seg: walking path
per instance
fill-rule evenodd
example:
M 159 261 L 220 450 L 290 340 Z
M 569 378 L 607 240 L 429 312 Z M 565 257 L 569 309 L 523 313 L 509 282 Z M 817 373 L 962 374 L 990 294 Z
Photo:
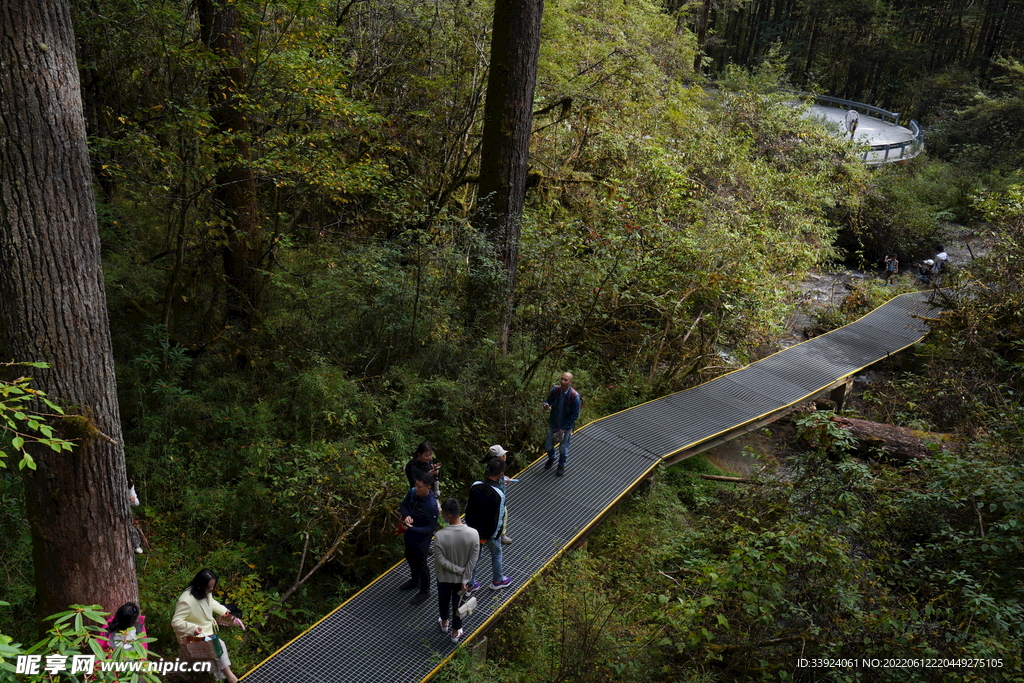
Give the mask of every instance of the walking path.
M 854 137 L 855 141 L 862 142 L 873 145 L 881 145 L 913 141 L 914 135 L 911 130 L 895 123 L 866 115 L 860 115 Z M 845 117 L 849 110 L 820 104 L 813 104 L 810 109 L 812 115 L 837 125 L 841 127 L 845 125 Z
M 899 296 L 850 325 L 807 341 L 697 387 L 658 399 L 589 423 L 574 434 L 567 476 L 556 478 L 554 470 L 543 470 L 543 457 L 531 464 L 508 489 L 510 517 L 515 533 L 515 544 L 505 547 L 504 570 L 514 580 L 511 588 L 499 591 L 478 590 L 479 608 L 466 621 L 464 643 L 483 632 L 499 615 L 500 611 L 553 561 L 582 538 L 623 498 L 660 464 L 690 456 L 779 417 L 806 400 L 845 383 L 864 368 L 919 341 L 928 330 L 921 318 L 931 310 L 923 292 Z M 408 604 L 409 594 L 397 588 L 407 577 L 407 569 L 399 563 L 244 676 L 245 683 L 410 683 L 429 679 L 451 656 L 455 648 L 438 628 L 436 596 L 416 607 Z M 489 584 L 489 563 L 485 557 L 483 583 Z

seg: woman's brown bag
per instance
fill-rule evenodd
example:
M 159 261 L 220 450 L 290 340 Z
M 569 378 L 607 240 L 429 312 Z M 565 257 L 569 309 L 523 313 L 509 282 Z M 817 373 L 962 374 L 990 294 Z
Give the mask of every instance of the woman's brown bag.
M 181 659 L 192 661 L 201 661 L 218 659 L 217 658 L 213 640 L 206 640 L 201 637 L 187 636 L 181 645 L 180 654 Z

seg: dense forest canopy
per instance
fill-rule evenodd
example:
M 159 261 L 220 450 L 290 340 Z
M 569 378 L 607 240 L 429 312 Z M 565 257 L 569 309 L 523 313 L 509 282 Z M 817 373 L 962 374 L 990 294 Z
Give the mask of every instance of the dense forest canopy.
M 862 410 L 872 419 L 956 434 L 964 448 L 907 469 L 864 462 L 840 437 L 796 442 L 779 487 L 696 483 L 683 467 L 663 473 L 510 620 L 491 680 L 788 680 L 796 655 L 843 656 L 857 652 L 1004 658 L 1006 679 L 1020 655 L 1021 477 L 1021 236 L 1024 2 L 766 1 L 681 2 L 548 0 L 544 4 L 518 261 L 507 331 L 474 315 L 485 290 L 505 287 L 501 248 L 480 229 L 480 160 L 493 8 L 486 2 L 243 0 L 70 2 L 93 176 L 127 471 L 142 495 L 136 521 L 148 544 L 137 560 L 140 601 L 158 650 L 174 640 L 169 623 L 174 600 L 199 568 L 213 567 L 252 628 L 231 648 L 237 671 L 251 667 L 401 557 L 392 521 L 407 484 L 401 470 L 417 443 L 429 438 L 445 466 L 444 492 L 460 497 L 490 443 L 506 445 L 514 472 L 537 457 L 545 426 L 538 404 L 559 373 L 570 368 L 586 400 L 580 423 L 691 386 L 772 352 L 799 295 L 794 288 L 808 273 L 839 264 L 872 268 L 891 250 L 908 266 L 959 234 L 983 236 L 986 252 L 947 277 L 933 336 L 869 394 Z M 799 112 L 817 91 L 901 111 L 926 125 L 926 156 L 870 171 L 848 144 Z M 0 476 L 4 584 L 0 631 L 23 643 L 34 641 L 36 597 L 23 483 L 10 457 Z M 844 305 L 820 316 L 821 329 L 843 322 L 893 293 L 866 279 Z M 585 615 L 568 632 L 636 646 L 583 649 L 551 635 L 570 613 Z M 0 360 L 54 363 L 57 358 L 16 358 L 0 347 Z M 470 679 L 468 664 L 458 661 L 446 676 Z
M 819 87 L 834 96 L 863 101 L 921 117 L 936 115 L 927 102 L 958 81 L 991 86 L 999 71 L 993 68 L 994 59 L 1019 54 L 1024 44 L 1024 3 L 1012 0 L 990 0 L 983 2 L 895 2 L 855 0 L 824 4 L 797 0 L 744 0 L 715 3 L 709 0 L 697 3 L 669 3 L 688 18 L 697 35 L 707 34 L 702 43 L 712 73 L 729 64 L 748 64 L 766 57 L 774 45 L 781 45 L 787 54 L 786 65 L 794 83 L 804 88 Z M 936 78 L 953 81 L 944 86 L 934 82 Z

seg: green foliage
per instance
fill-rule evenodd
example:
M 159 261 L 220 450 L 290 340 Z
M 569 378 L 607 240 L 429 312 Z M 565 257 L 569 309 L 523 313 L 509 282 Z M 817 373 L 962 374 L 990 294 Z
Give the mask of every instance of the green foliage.
M 722 74 L 732 65 L 751 68 L 782 47 L 787 71 L 799 86 L 904 112 L 905 118 L 921 118 L 969 103 L 980 86 L 991 86 L 1000 74 L 992 63 L 992 56 L 1018 54 L 1011 31 L 992 32 L 992 25 L 1016 28 L 1019 17 L 1008 18 L 1003 7 L 986 3 L 950 6 L 939 3 L 909 3 L 892 0 L 843 1 L 824 4 L 805 1 L 737 0 L 713 4 L 667 0 L 664 4 L 695 32 L 708 28 L 704 48 L 713 73 Z
M 524 626 L 517 650 L 533 675 L 526 680 L 561 682 L 607 680 L 611 677 L 626 677 L 642 671 L 646 663 L 644 652 L 658 629 L 636 624 L 631 618 L 638 605 L 635 594 L 614 590 L 604 579 L 605 569 L 593 559 L 581 554 L 575 554 L 567 558 L 553 580 L 539 585 L 531 596 L 530 605 L 524 607 L 518 615 Z M 579 591 L 579 583 L 590 586 L 591 590 Z M 548 638 L 549 633 L 557 634 L 556 638 Z
M 1021 166 L 1021 125 L 1024 120 L 1024 68 L 1016 59 L 997 59 L 990 65 L 991 79 L 984 89 L 966 86 L 961 90 L 951 84 L 950 103 L 939 108 L 941 112 L 928 130 L 928 148 L 932 154 L 940 157 L 950 165 L 945 182 L 950 189 L 950 211 L 961 221 L 987 220 L 985 205 L 974 200 L 980 195 L 991 194 L 997 196 L 1012 191 L 1012 185 L 1019 183 L 1018 172 Z
M 724 471 L 713 465 L 702 455 L 698 455 L 686 459 L 662 471 L 663 482 L 669 490 L 674 491 L 677 499 L 688 510 L 697 511 L 708 505 L 715 504 L 715 492 L 720 488 L 720 484 L 693 476 L 702 474 L 717 475 L 730 475 L 731 473 Z
M 0 525 L 5 530 L 0 545 L 0 564 L 3 568 L 6 583 L 2 598 L 12 607 L 0 609 L 0 633 L 8 633 L 25 640 L 38 637 L 38 622 L 34 611 L 35 591 L 33 583 L 32 552 L 31 534 L 25 512 L 22 477 L 11 469 L 0 470 Z
M 236 2 L 245 90 L 231 104 L 246 118 L 247 130 L 218 130 L 210 110 L 209 87 L 224 65 L 204 46 L 194 5 L 103 0 L 74 8 L 97 188 L 128 468 L 143 499 L 137 519 L 156 551 L 137 557 L 141 596 L 158 642 L 174 642 L 168 625 L 174 600 L 199 567 L 211 566 L 223 577 L 222 588 L 247 611 L 250 629 L 231 651 L 240 669 L 253 664 L 317 619 L 401 556 L 389 523 L 405 484 L 401 469 L 417 442 L 430 439 L 444 465 L 443 491 L 457 497 L 480 472 L 479 457 L 492 442 L 506 445 L 518 470 L 537 455 L 545 423 L 537 404 L 558 372 L 571 369 L 586 400 L 581 423 L 716 376 L 776 337 L 790 307 L 790 285 L 840 255 L 833 244 L 841 225 L 855 224 L 860 247 L 916 249 L 938 220 L 960 215 L 976 184 L 929 162 L 869 175 L 849 150 L 777 93 L 796 52 L 767 51 L 753 72 L 721 65 L 722 80 L 712 89 L 691 73 L 696 44 L 679 19 L 646 0 L 607 5 L 565 0 L 546 3 L 512 340 L 507 355 L 470 326 L 480 239 L 471 226 L 492 5 L 398 0 L 381 3 Z M 868 604 L 873 578 L 857 553 L 882 544 L 856 516 L 870 513 L 863 467 L 816 453 L 799 463 L 800 494 L 770 483 L 747 492 L 691 476 L 707 465 L 696 459 L 669 470 L 590 543 L 603 559 L 574 555 L 523 609 L 523 642 L 502 645 L 513 666 L 486 668 L 492 680 L 711 680 L 781 674 L 797 635 L 821 652 L 841 652 L 840 642 L 902 627 L 901 597 L 888 603 L 896 617 Z M 223 310 L 228 221 L 216 202 L 217 177 L 234 163 L 221 149 L 247 145 L 260 224 L 249 245 L 268 284 L 261 318 L 252 330 L 227 327 Z M 17 479 L 5 474 L 0 495 L 6 530 L 0 557 L 18 610 L 30 609 L 29 551 Z M 908 416 L 925 420 L 942 403 L 952 416 L 963 393 L 956 377 L 944 377 Z M 854 25 L 855 7 L 820 11 L 827 36 Z M 880 302 L 884 292 L 865 285 L 834 322 Z M 863 9 L 883 46 L 892 42 L 878 4 Z M 813 522 L 815 491 L 837 508 L 826 523 Z M 997 347 L 1008 370 L 1019 365 L 1010 333 Z M 1010 320 L 1014 289 L 1005 308 L 983 297 L 981 310 Z M 444 676 L 475 676 L 461 660 Z M 992 406 L 980 400 L 973 420 L 991 417 Z M 978 578 L 968 599 L 986 601 Z M 10 617 L 19 633 L 34 626 Z
M 842 453 L 848 453 L 855 444 L 855 440 L 848 430 L 842 428 L 835 421 L 836 414 L 831 411 L 820 411 L 816 410 L 799 414 L 792 420 L 798 429 L 799 437 L 808 445 L 820 453 L 835 451 Z
M 100 640 L 105 640 L 105 625 L 108 614 L 98 605 L 71 605 L 68 611 L 49 616 L 47 620 L 52 622 L 44 638 L 31 647 L 25 647 L 0 632 L 0 681 L 27 681 L 31 683 L 56 680 L 83 683 L 87 681 L 128 681 L 135 683 L 142 681 L 156 683 L 161 679 L 145 665 L 150 653 L 142 644 L 153 642 L 153 638 L 145 637 L 134 640 L 130 646 L 107 651 L 102 648 Z M 36 674 L 15 673 L 18 656 L 40 656 Z M 77 655 L 94 657 L 95 669 L 75 670 L 74 659 Z M 58 659 L 59 668 L 47 671 L 50 656 Z M 127 673 L 136 662 L 142 667 L 133 673 Z M 7 607 L 8 603 L 0 602 L 0 607 Z
M 273 269 L 270 253 L 281 245 L 304 240 L 309 233 L 300 228 L 330 212 L 337 221 L 341 214 L 362 215 L 369 196 L 385 198 L 390 212 L 401 202 L 385 185 L 391 180 L 386 159 L 391 148 L 383 137 L 383 120 L 368 103 L 352 97 L 349 61 L 338 52 L 340 28 L 324 17 L 335 9 L 327 3 L 279 2 L 270 7 L 245 1 L 232 6 L 238 13 L 240 47 L 246 67 L 238 77 L 246 89 L 229 103 L 246 128 L 228 131 L 217 128 L 209 98 L 211 83 L 222 75 L 223 64 L 204 44 L 194 6 L 168 4 L 146 9 L 126 0 L 111 0 L 81 8 L 76 16 L 95 169 L 106 204 L 100 215 L 115 218 L 103 231 L 116 237 L 117 266 L 106 273 L 115 312 L 123 305 L 144 316 L 143 325 L 162 324 L 177 337 L 199 344 L 224 331 L 221 269 L 208 269 L 210 257 L 227 249 L 254 249 L 253 264 L 262 273 Z M 231 221 L 218 199 L 223 177 L 236 171 L 239 163 L 256 177 L 257 196 L 247 198 L 259 221 L 243 244 L 233 244 Z M 135 272 L 141 259 L 151 266 L 145 274 Z M 238 332 L 224 334 L 225 342 L 239 336 Z M 193 303 L 203 310 L 195 315 Z
M 544 435 L 537 402 L 558 372 L 571 367 L 587 400 L 582 422 L 720 373 L 722 346 L 743 350 L 773 337 L 786 311 L 786 284 L 831 257 L 832 212 L 849 201 L 859 169 L 842 146 L 769 93 L 779 74 L 767 65 L 746 85 L 740 73 L 711 107 L 697 88 L 683 88 L 693 47 L 657 7 L 638 1 L 615 11 L 573 2 L 548 6 L 538 89 L 538 128 L 533 137 L 534 178 L 527 201 L 512 347 L 505 356 L 468 329 L 462 305 L 470 276 L 466 259 L 478 239 L 468 224 L 489 20 L 487 7 L 397 2 L 368 9 L 358 23 L 346 15 L 315 21 L 287 4 L 272 27 L 263 26 L 244 2 L 245 46 L 266 45 L 254 59 L 245 106 L 267 226 L 277 235 L 262 324 L 249 335 L 244 371 L 236 367 L 238 334 L 219 325 L 217 257 L 223 246 L 222 228 L 210 212 L 209 182 L 218 169 L 203 86 L 213 67 L 176 7 L 132 27 L 138 33 L 159 29 L 140 54 L 159 48 L 158 74 L 134 81 L 120 62 L 109 73 L 137 98 L 106 101 L 124 117 L 94 141 L 111 189 L 102 212 L 129 470 L 143 495 L 142 525 L 165 555 L 143 558 L 140 579 L 147 604 L 159 606 L 154 634 L 164 639 L 172 600 L 199 566 L 212 566 L 265 617 L 234 651 L 242 667 L 292 635 L 399 557 L 387 524 L 402 483 L 401 467 L 419 440 L 432 440 L 444 465 L 444 491 L 456 494 L 479 474 L 479 456 L 490 443 L 505 443 L 521 467 L 532 460 Z M 283 604 L 280 596 L 330 552 L 332 558 Z M 114 24 L 110 44 L 136 45 L 137 37 Z M 703 484 L 687 501 L 707 500 Z M 180 37 L 163 29 L 187 25 Z
M 783 316 L 786 282 L 828 259 L 835 228 L 827 216 L 849 200 L 852 178 L 864 171 L 847 161 L 847 151 L 814 124 L 801 119 L 781 97 L 768 94 L 768 84 L 777 85 L 777 74 L 769 64 L 746 82 L 738 73 L 710 107 L 698 104 L 690 92 L 665 79 L 640 86 L 618 82 L 619 89 L 631 86 L 635 103 L 652 111 L 650 117 L 627 116 L 611 102 L 594 114 L 569 108 L 538 137 L 538 154 L 547 159 L 537 195 L 523 227 L 519 307 L 522 327 L 543 350 L 535 365 L 568 354 L 589 358 L 614 385 L 629 381 L 622 368 L 642 368 L 657 393 L 689 386 L 720 370 L 719 348 L 753 345 L 776 334 Z M 587 35 L 574 38 L 587 45 Z M 603 94 L 596 85 L 592 98 Z
M 938 152 L 963 168 L 991 179 L 990 183 L 1019 169 L 1024 161 L 1021 154 L 1024 119 L 1024 65 L 1013 59 L 998 59 L 992 68 L 997 73 L 995 86 L 986 93 L 977 93 L 973 99 L 941 121 L 935 132 L 935 145 Z
M 19 469 L 37 469 L 34 460 L 26 448 L 27 444 L 37 443 L 57 452 L 70 451 L 74 445 L 71 441 L 57 437 L 54 427 L 46 419 L 65 415 L 62 409 L 47 398 L 45 393 L 30 386 L 32 378 L 22 376 L 9 380 L 0 380 L 0 429 L 11 450 L 20 454 Z M 9 363 L 0 363 L 0 368 L 29 367 L 44 369 L 51 367 L 46 363 Z M 6 467 L 7 450 L 0 450 L 0 467 Z M 41 412 L 39 402 L 54 412 L 50 413 Z
M 943 166 L 919 157 L 907 165 L 889 164 L 873 171 L 862 202 L 851 218 L 848 230 L 840 237 L 839 244 L 850 252 L 856 252 L 869 264 L 881 264 L 885 255 L 895 253 L 906 271 L 912 262 L 934 255 L 934 245 L 941 242 L 940 219 L 952 218 L 956 209 L 953 186 Z
M 973 105 L 982 94 L 978 74 L 966 68 L 953 66 L 927 75 L 915 82 L 912 93 L 915 99 L 913 110 L 921 113 L 923 123 L 928 130 L 928 148 L 941 144 L 942 126 L 935 130 L 931 124 L 940 122 L 948 116 Z
M 1024 244 L 1024 192 L 1020 185 L 1011 185 L 1005 193 L 987 193 L 979 196 L 977 205 L 991 222 L 989 234 L 990 250 L 947 278 L 939 301 L 944 308 L 932 325 L 940 335 L 933 344 L 923 348 L 924 371 L 932 379 L 915 399 L 919 411 L 927 415 L 930 421 L 945 428 L 977 428 L 1004 414 L 1022 388 L 1021 367 L 1024 333 L 1020 311 Z
M 588 550 L 560 562 L 491 637 L 492 662 L 483 674 L 495 681 L 554 680 L 561 668 L 579 660 L 564 658 L 565 647 L 574 645 L 573 658 L 587 658 L 587 674 L 597 680 L 759 681 L 800 679 L 797 658 L 981 658 L 1001 661 L 996 679 L 979 669 L 971 680 L 1019 680 L 1020 583 L 1022 471 L 1005 432 L 963 453 L 949 451 L 913 468 L 868 467 L 834 449 L 837 433 L 827 440 L 829 451 L 792 452 L 778 472 L 741 487 L 711 483 L 711 502 L 683 510 L 678 501 L 691 481 L 674 468 L 627 501 L 591 537 Z M 871 681 L 931 681 L 944 674 L 921 667 L 876 669 L 870 669 Z M 607 586 L 630 598 L 603 620 Z M 595 655 L 586 647 L 612 634 L 615 640 Z M 446 680 L 469 680 L 470 672 L 456 664 Z M 831 669 L 835 680 L 859 680 L 855 671 Z M 571 586 L 570 598 L 560 593 L 562 584 Z

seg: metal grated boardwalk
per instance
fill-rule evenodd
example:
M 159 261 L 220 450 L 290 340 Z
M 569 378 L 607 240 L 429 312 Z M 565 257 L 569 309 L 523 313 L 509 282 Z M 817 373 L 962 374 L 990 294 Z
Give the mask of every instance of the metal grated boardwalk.
M 896 298 L 850 325 L 807 341 L 697 387 L 658 399 L 592 422 L 574 433 L 567 475 L 560 478 L 543 469 L 543 456 L 518 476 L 521 481 L 508 485 L 510 530 L 516 542 L 504 549 L 504 572 L 513 578 L 513 587 L 502 591 L 478 590 L 479 608 L 463 623 L 467 641 L 482 630 L 545 567 L 589 529 L 664 459 L 689 455 L 735 431 L 780 415 L 794 405 L 817 395 L 872 364 L 919 341 L 928 330 L 920 318 L 932 311 L 923 294 L 907 294 Z M 242 677 L 249 683 L 408 683 L 429 678 L 456 649 L 437 627 L 436 586 L 430 599 L 416 607 L 407 604 L 410 594 L 397 589 L 409 573 L 401 562 Z M 480 578 L 485 587 L 490 580 L 489 555 L 483 550 Z

